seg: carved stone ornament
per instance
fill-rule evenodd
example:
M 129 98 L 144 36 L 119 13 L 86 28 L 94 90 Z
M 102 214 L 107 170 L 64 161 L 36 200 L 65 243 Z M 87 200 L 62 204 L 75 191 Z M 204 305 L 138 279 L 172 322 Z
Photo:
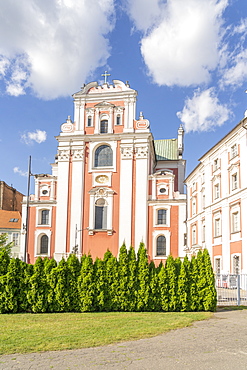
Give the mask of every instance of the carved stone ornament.
M 69 133 L 73 132 L 75 128 L 74 125 L 71 120 L 70 116 L 68 116 L 68 118 L 65 123 L 64 122 L 61 126 L 61 131 L 64 133 Z
M 95 195 L 97 197 L 107 197 L 108 195 L 107 191 L 105 190 L 107 189 L 101 188 L 100 188 L 96 190 Z
M 140 130 L 144 130 L 148 129 L 150 124 L 149 125 L 149 121 L 146 119 L 143 119 L 136 121 L 136 128 Z
M 73 160 L 79 160 L 83 159 L 84 155 L 84 150 L 82 149 L 74 149 L 73 152 Z
M 147 158 L 148 156 L 148 146 L 142 146 L 138 147 L 135 147 L 136 158 Z
M 133 146 L 121 146 L 121 159 L 129 159 L 133 158 Z
M 58 161 L 67 161 L 69 160 L 70 150 L 66 150 L 62 149 L 63 150 L 59 150 L 58 153 Z
M 102 184 L 107 183 L 109 180 L 108 176 L 104 175 L 100 175 L 96 177 L 95 180 L 97 183 Z

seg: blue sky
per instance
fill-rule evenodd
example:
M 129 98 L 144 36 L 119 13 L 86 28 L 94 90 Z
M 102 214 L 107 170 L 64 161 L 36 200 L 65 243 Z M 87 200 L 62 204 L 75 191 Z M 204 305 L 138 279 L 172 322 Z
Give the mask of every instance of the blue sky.
M 0 0 L 0 152 L 1 158 L 0 179 L 26 194 L 28 157 L 32 155 L 32 173 L 50 173 L 57 147 L 55 136 L 59 134 L 61 125 L 70 114 L 73 118 L 73 101 L 71 95 L 85 83 L 102 80 L 101 74 L 107 69 L 111 75 L 109 81 L 113 79 L 128 80 L 131 87 L 138 91 L 137 114 L 141 111 L 151 124 L 151 129 L 155 139 L 176 137 L 178 127 L 182 123 L 185 130 L 185 148 L 184 157 L 187 161 L 187 174 L 196 166 L 200 157 L 242 119 L 247 108 L 247 52 L 246 47 L 247 25 L 247 9 L 246 0 L 115 0 L 28 0 L 24 2 L 11 0 Z

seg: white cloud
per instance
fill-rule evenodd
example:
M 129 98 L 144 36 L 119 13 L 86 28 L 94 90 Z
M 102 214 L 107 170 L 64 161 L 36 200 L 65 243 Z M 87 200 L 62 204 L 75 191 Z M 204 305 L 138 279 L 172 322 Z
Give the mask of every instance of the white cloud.
M 8 93 L 15 95 L 22 94 L 29 86 L 38 97 L 49 99 L 69 95 L 78 90 L 78 88 L 96 68 L 105 64 L 109 56 L 110 48 L 106 36 L 112 29 L 114 25 L 114 0 L 86 0 L 82 1 L 72 0 L 52 0 L 46 1 L 30 0 L 26 2 L 10 0 L 6 1 L 2 0 L 0 18 L 0 54 L 7 63 L 3 68 Z M 6 76 L 7 65 L 9 70 Z
M 22 141 L 25 143 L 29 145 L 33 143 L 33 141 L 34 141 L 40 144 L 41 143 L 45 141 L 46 141 L 47 136 L 46 131 L 42 131 L 38 129 L 34 132 L 29 132 L 22 135 L 21 136 Z
M 243 50 L 238 54 L 233 56 L 233 65 L 229 69 L 225 69 L 224 72 L 221 83 L 221 87 L 228 86 L 226 85 L 231 85 L 237 87 L 241 86 L 247 79 L 247 50 Z
M 199 89 L 195 91 L 193 96 L 191 99 L 189 98 L 185 101 L 185 105 L 182 111 L 177 113 L 178 118 L 184 123 L 185 130 L 186 132 L 195 131 L 208 131 L 214 129 L 215 127 L 223 125 L 231 116 L 231 112 L 228 106 L 220 104 L 218 97 L 217 97 L 213 88 L 209 88 L 209 89 L 202 91 Z
M 155 83 L 162 85 L 173 86 L 171 85 L 186 86 L 210 82 L 210 75 L 211 71 L 215 70 L 219 61 L 220 47 L 222 36 L 222 23 L 223 25 L 222 13 L 228 4 L 228 0 L 167 0 L 166 4 L 159 2 L 159 17 L 157 14 L 157 1 L 149 0 L 149 6 L 138 0 L 133 0 L 133 3 L 129 10 L 137 28 L 143 30 L 142 24 L 146 14 L 146 9 L 152 9 L 150 5 L 155 4 L 147 23 L 149 29 L 141 42 L 141 52 L 148 69 L 150 75 Z M 152 19 L 154 23 L 151 25 Z
M 137 29 L 142 31 L 146 31 L 155 24 L 159 20 L 161 12 L 161 9 L 162 5 L 160 4 L 160 0 L 145 0 L 145 6 L 143 6 L 143 0 L 128 0 L 127 5 L 127 12 L 134 22 Z
M 28 172 L 25 172 L 19 169 L 19 167 L 14 167 L 13 170 L 13 172 L 19 174 L 21 176 L 27 177 L 28 176 Z

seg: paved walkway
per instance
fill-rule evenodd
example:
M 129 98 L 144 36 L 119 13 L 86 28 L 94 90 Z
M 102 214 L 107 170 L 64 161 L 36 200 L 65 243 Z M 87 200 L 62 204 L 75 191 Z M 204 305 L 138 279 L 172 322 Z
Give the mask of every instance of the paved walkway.
M 211 369 L 224 370 L 247 370 L 247 310 L 239 311 L 225 311 L 217 312 L 212 319 L 194 323 L 191 327 L 175 330 L 165 334 L 152 338 L 93 348 L 74 350 L 36 353 L 21 355 L 12 355 L 0 356 L 0 370 L 16 369 L 35 370 L 40 369 L 45 370 L 49 369 L 70 370 L 80 369 L 97 370 L 125 369 L 132 370 L 168 369 L 171 370 L 207 370 Z

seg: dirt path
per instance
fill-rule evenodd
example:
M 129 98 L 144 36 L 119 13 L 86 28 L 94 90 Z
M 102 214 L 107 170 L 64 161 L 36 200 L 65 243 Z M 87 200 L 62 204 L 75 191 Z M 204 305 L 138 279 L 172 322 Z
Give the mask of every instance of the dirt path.
M 161 369 L 178 370 L 182 369 L 197 370 L 207 370 L 211 369 L 224 370 L 247 370 L 247 310 L 242 310 L 238 311 L 225 311 L 217 312 L 212 319 L 194 323 L 191 327 L 175 330 L 168 333 L 152 338 L 93 348 L 65 351 L 0 356 L 0 370 L 19 369 L 41 370 L 54 369 L 64 370 L 85 369 L 107 370 L 112 369 L 136 369 L 140 370 L 147 369 Z

